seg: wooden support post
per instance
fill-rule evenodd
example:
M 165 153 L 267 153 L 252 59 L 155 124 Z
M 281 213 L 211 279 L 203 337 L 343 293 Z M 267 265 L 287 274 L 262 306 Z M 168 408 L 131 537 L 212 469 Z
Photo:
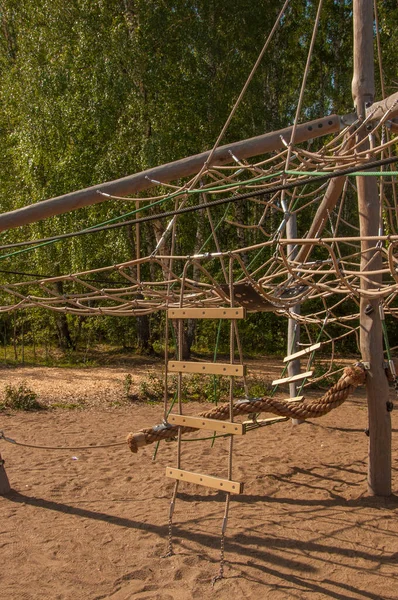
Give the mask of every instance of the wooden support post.
M 0 495 L 4 495 L 10 492 L 12 490 L 11 489 L 7 475 L 4 467 L 4 463 L 0 453 Z
M 362 360 L 370 365 L 366 382 L 369 422 L 368 491 L 374 495 L 387 496 L 391 494 L 391 420 L 387 405 L 389 390 L 383 364 L 383 338 L 377 300 L 362 297 L 360 304 L 360 341 Z M 374 95 L 373 21 L 373 0 L 353 0 L 354 33 L 354 71 L 352 85 L 354 103 L 359 118 L 363 119 L 366 114 L 366 108 L 372 104 Z M 358 205 L 361 237 L 379 235 L 380 211 L 380 201 L 376 179 L 372 177 L 357 177 Z M 374 242 L 361 241 L 361 272 L 376 271 L 382 267 L 382 257 Z M 381 281 L 381 275 L 371 275 L 362 278 L 361 287 L 362 292 L 379 287 Z M 358 133 L 357 141 L 365 140 L 361 150 L 369 146 L 365 130 Z

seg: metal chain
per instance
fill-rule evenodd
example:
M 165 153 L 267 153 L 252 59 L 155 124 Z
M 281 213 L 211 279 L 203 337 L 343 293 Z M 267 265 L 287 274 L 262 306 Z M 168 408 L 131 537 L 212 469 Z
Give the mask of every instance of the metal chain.
M 220 545 L 220 554 L 219 571 L 217 575 L 213 577 L 212 582 L 212 586 L 214 586 L 216 582 L 222 579 L 223 579 L 224 575 L 225 553 L 225 533 L 223 532 L 221 536 Z
M 165 555 L 162 555 L 162 558 L 167 558 L 172 556 L 175 554 L 173 549 L 172 534 L 172 528 L 173 524 L 172 523 L 172 518 L 173 517 L 169 516 L 168 525 L 168 549 Z

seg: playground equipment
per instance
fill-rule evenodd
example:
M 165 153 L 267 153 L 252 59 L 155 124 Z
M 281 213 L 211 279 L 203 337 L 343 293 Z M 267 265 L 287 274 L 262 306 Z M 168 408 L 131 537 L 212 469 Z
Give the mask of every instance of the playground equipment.
M 320 0 L 294 123 L 291 127 L 225 146 L 219 146 L 229 119 L 211 151 L 137 174 L 0 215 L 0 231 L 87 206 L 153 188 L 158 190 L 153 198 L 140 198 L 148 215 L 116 223 L 108 223 L 89 229 L 50 238 L 0 246 L 0 251 L 13 253 L 76 235 L 88 235 L 129 224 L 138 226 L 136 259 L 83 272 L 2 285 L 0 312 L 42 306 L 54 311 L 80 315 L 142 316 L 158 310 L 167 310 L 167 320 L 177 321 L 178 360 L 168 360 L 168 323 L 166 327 L 166 373 L 178 373 L 178 413 L 170 413 L 166 385 L 164 423 L 129 436 L 131 451 L 154 441 L 177 438 L 177 467 L 168 467 L 166 474 L 176 480 L 170 511 L 169 554 L 172 550 L 171 524 L 179 482 L 185 480 L 226 490 L 226 506 L 222 530 L 220 578 L 223 574 L 224 539 L 231 493 L 240 492 L 242 485 L 232 479 L 233 437 L 262 424 L 255 416 L 240 425 L 233 420 L 237 414 L 255 415 L 264 411 L 300 420 L 321 415 L 345 400 L 352 388 L 366 381 L 369 413 L 369 491 L 377 495 L 391 494 L 391 427 L 386 366 L 396 380 L 384 316 L 397 317 L 398 272 L 398 222 L 395 157 L 398 108 L 398 93 L 374 103 L 373 42 L 373 1 L 354 0 L 354 77 L 352 86 L 355 114 L 331 115 L 299 125 L 305 85 L 322 7 Z M 286 360 L 290 375 L 274 382 L 291 384 L 290 399 L 283 402 L 274 398 L 251 399 L 248 395 L 236 404 L 234 396 L 234 377 L 246 377 L 237 321 L 251 312 L 272 312 L 289 320 L 288 350 Z M 301 381 L 301 392 L 320 345 L 331 347 L 331 356 L 338 341 L 348 335 L 359 336 L 363 366 L 346 370 L 337 384 L 318 403 L 302 403 L 303 398 L 295 395 L 296 382 Z M 227 479 L 191 473 L 180 468 L 181 433 L 203 428 L 231 435 Z M 183 361 L 183 319 L 213 318 L 230 321 L 230 363 L 203 363 Z M 230 376 L 229 403 L 197 417 L 183 414 L 181 393 L 183 373 L 209 373 Z M 190 255 L 181 255 L 176 248 L 180 216 L 206 210 L 208 238 Z M 139 225 L 153 221 L 164 223 L 151 255 L 142 256 L 139 240 Z M 260 61 L 290 0 L 286 1 L 261 54 Z M 304 144 L 308 141 L 325 137 L 324 144 L 318 150 Z M 308 357 L 307 371 L 300 373 L 297 360 Z M 230 116 L 234 113 L 254 72 L 254 68 Z M 358 197 L 358 211 L 352 211 L 352 198 Z M 158 213 L 156 206 L 170 206 L 174 209 Z M 113 283 L 103 287 L 99 280 L 104 277 Z M 388 364 L 383 357 L 383 338 Z

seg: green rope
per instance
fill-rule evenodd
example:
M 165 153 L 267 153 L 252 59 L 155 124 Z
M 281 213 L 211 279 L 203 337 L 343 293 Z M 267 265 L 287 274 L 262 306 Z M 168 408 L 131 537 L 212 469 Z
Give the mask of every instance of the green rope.
M 162 199 L 129 212 L 123 214 L 118 216 L 96 224 L 82 230 L 80 231 L 88 231 L 104 225 L 110 224 L 119 220 L 133 215 L 146 210 L 163 203 L 173 197 L 173 195 L 170 195 Z M 47 245 L 55 243 L 60 240 L 55 239 L 50 241 L 41 243 L 31 247 L 18 250 L 8 254 L 0 256 L 0 260 L 11 257 L 40 248 Z
M 354 177 L 359 176 L 382 176 L 380 177 L 389 176 L 398 176 L 398 171 L 357 171 L 346 175 L 350 176 Z M 325 171 L 306 171 L 286 170 L 284 174 L 293 175 L 320 176 L 324 176 L 329 172 Z
M 275 173 L 246 180 L 242 182 L 238 181 L 234 183 L 220 185 L 212 188 L 207 188 L 188 190 L 184 193 L 188 193 L 209 192 L 227 189 L 247 186 L 248 184 L 255 183 L 271 179 L 284 173 L 283 171 L 276 171 Z
M 381 316 L 381 322 L 384 340 L 386 352 L 388 360 L 389 361 L 393 360 L 392 359 L 391 351 L 388 336 L 387 326 L 386 325 L 384 315 L 384 311 L 382 312 L 383 316 L 379 315 Z
M 203 191 L 210 192 L 221 190 L 226 190 L 235 187 L 246 187 L 248 184 L 260 182 L 280 175 L 283 171 L 279 171 L 273 174 L 250 179 L 243 182 L 238 182 L 204 189 L 180 190 L 172 193 L 157 201 L 112 218 L 96 224 L 82 230 L 80 231 L 87 231 L 110 224 L 125 218 L 147 210 L 164 203 L 171 199 L 188 194 L 196 194 L 203 193 Z M 47 245 L 61 241 L 56 239 L 50 241 L 41 243 L 31 247 L 19 250 L 0 256 L 0 259 L 9 258 L 24 253 L 29 252 Z M 209 241 L 207 239 L 204 245 Z

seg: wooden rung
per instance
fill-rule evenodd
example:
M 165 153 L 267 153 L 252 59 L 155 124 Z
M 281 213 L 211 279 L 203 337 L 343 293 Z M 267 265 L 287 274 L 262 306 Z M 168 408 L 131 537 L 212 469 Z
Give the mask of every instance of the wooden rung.
M 319 349 L 321 347 L 322 343 L 319 342 L 302 350 L 290 355 L 286 356 L 283 360 L 284 363 L 288 362 L 295 359 L 308 354 Z
M 244 376 L 246 372 L 246 366 L 244 365 L 225 363 L 209 363 L 197 362 L 175 361 L 170 361 L 168 364 L 168 372 L 189 373 L 198 373 L 218 375 L 223 375 Z
M 271 425 L 274 423 L 276 423 L 289 420 L 289 417 L 285 417 L 281 416 L 282 417 L 274 417 L 263 419 L 257 419 L 254 421 L 244 421 L 243 425 L 252 425 L 257 423 L 258 424 L 263 426 L 267 425 Z
M 182 319 L 186 318 L 199 319 L 244 319 L 246 316 L 246 310 L 242 307 L 238 307 L 234 308 L 178 308 L 168 309 L 168 317 L 172 319 Z
M 302 402 L 304 398 L 304 396 L 295 396 L 297 397 L 287 398 L 283 400 L 283 401 L 291 403 L 298 402 Z
M 216 477 L 199 474 L 171 467 L 166 467 L 166 476 L 172 478 L 220 490 L 232 493 L 242 493 L 244 485 L 239 482 L 223 479 Z
M 246 433 L 245 428 L 241 423 L 232 423 L 213 419 L 189 416 L 170 413 L 167 418 L 167 419 L 170 424 L 185 426 L 200 429 L 204 429 L 237 435 L 242 435 Z
M 292 376 L 272 381 L 272 385 L 278 385 L 284 383 L 289 383 L 294 381 L 298 381 L 312 376 L 313 372 L 314 371 L 309 371 L 302 373 Z

